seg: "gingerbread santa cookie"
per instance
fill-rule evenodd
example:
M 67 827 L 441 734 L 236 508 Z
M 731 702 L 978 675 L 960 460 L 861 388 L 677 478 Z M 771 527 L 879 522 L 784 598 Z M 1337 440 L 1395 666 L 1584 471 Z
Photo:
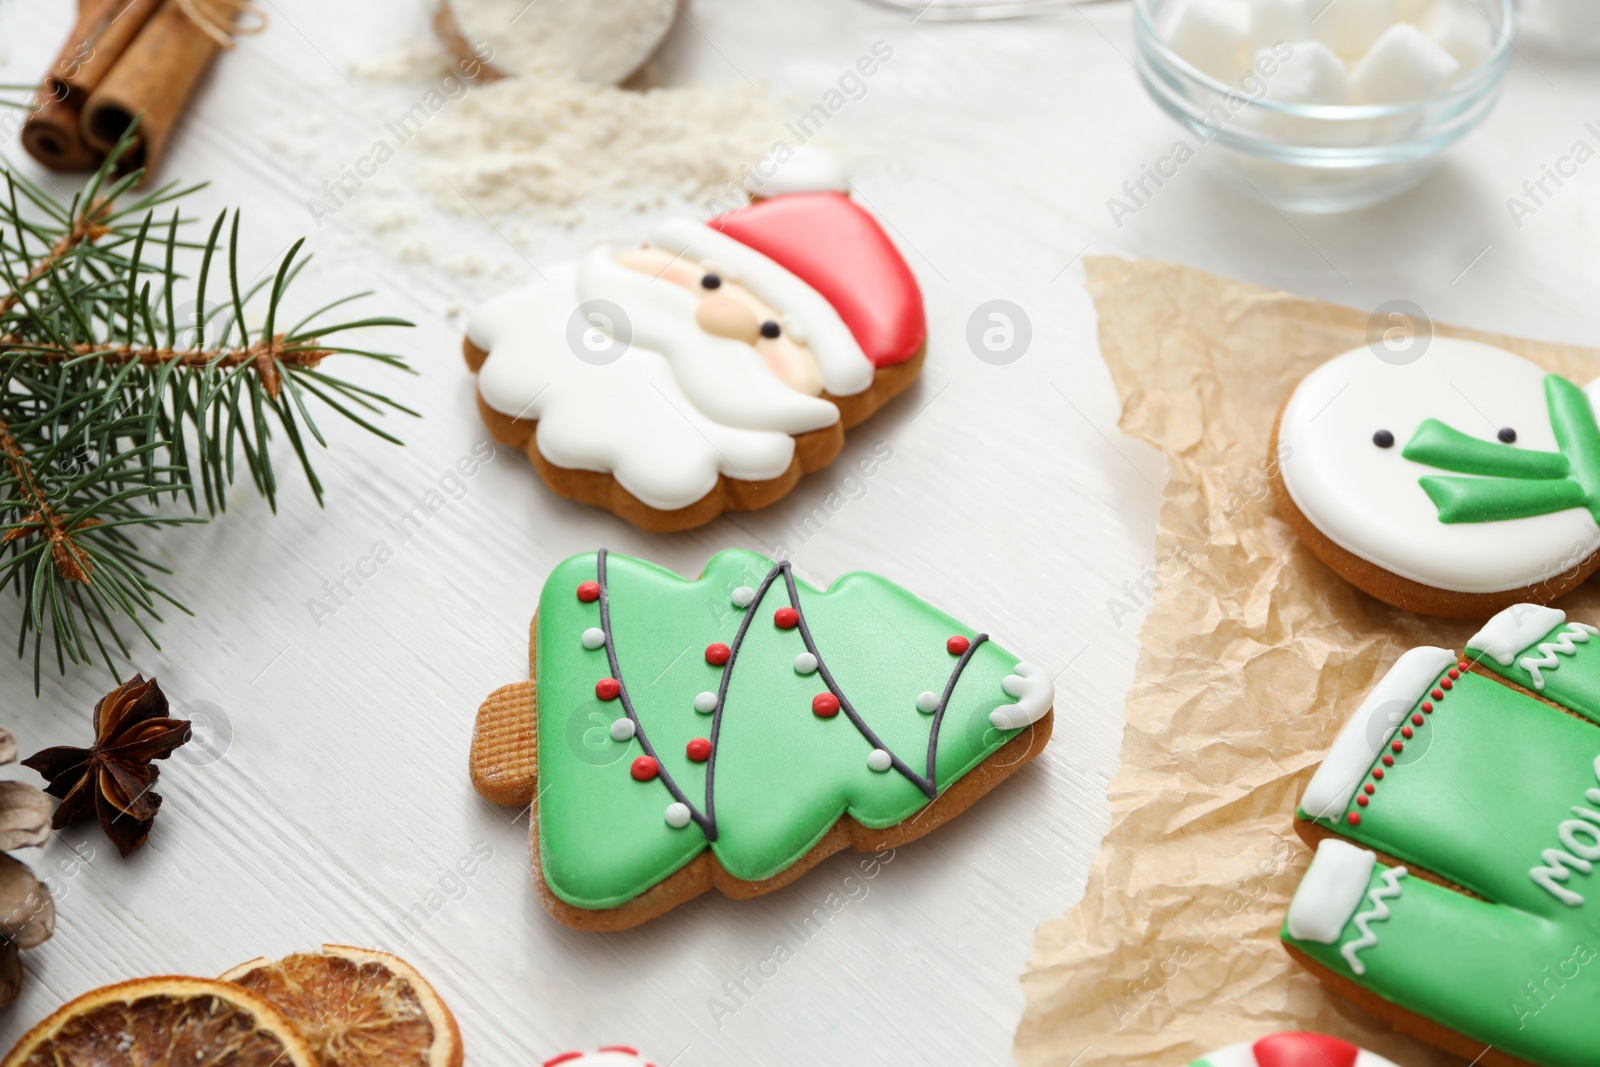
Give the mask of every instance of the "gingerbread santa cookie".
M 802 475 L 831 463 L 843 446 L 845 430 L 867 418 L 914 380 L 923 362 L 926 332 L 922 296 L 910 270 L 880 226 L 846 194 L 842 172 L 811 153 L 795 159 L 761 190 L 766 199 L 706 222 L 675 220 L 654 224 L 642 245 L 594 248 L 577 261 L 543 269 L 540 280 L 491 302 L 471 316 L 464 348 L 468 364 L 478 373 L 479 410 L 497 442 L 523 448 L 549 486 L 563 496 L 600 506 L 651 532 L 682 530 L 705 524 L 724 511 L 763 508 L 792 490 Z
M 1321 1034 L 1301 1032 L 1289 1032 L 1271 1035 L 1253 1043 L 1235 1045 L 1193 1062 L 1189 1067 L 1396 1067 L 1392 1062 L 1347 1042 Z
M 581 929 L 622 929 L 644 922 L 709 889 L 734 897 L 752 897 L 783 887 L 836 851 L 896 848 L 952 818 L 1040 752 L 1051 733 L 1053 688 L 1049 675 L 878 576 L 855 572 L 822 591 L 796 578 L 790 565 L 739 549 L 713 556 L 699 579 L 686 580 L 653 564 L 603 551 L 574 557 L 557 566 L 545 585 L 531 632 L 531 681 L 497 690 L 480 710 L 471 754 L 474 785 L 490 801 L 534 805 L 533 847 L 541 900 L 557 919 Z
M 1409 611 L 1481 619 L 1515 602 L 1551 602 L 1588 578 L 1600 565 L 1600 434 L 1590 392 L 1500 348 L 1453 338 L 1435 338 L 1419 358 L 1392 364 L 1365 346 L 1318 367 L 1300 383 L 1283 408 L 1274 432 L 1275 494 L 1280 510 L 1306 544 L 1333 569 L 1371 595 Z
M 1547 606 L 1518 605 L 1501 612 L 1467 643 L 1463 658 L 1448 649 L 1424 647 L 1403 654 L 1358 709 L 1313 777 L 1300 803 L 1296 828 L 1318 851 L 1292 902 L 1282 936 L 1288 950 L 1335 991 L 1407 1032 L 1487 1067 L 1531 1064 L 1543 1067 L 1593 1067 L 1600 1058 L 1600 828 L 1600 630 Z

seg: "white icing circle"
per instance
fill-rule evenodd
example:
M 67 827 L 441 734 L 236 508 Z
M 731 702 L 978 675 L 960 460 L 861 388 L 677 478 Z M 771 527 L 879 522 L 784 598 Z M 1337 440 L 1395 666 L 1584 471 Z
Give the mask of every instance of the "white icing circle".
M 691 819 L 690 808 L 685 804 L 678 801 L 668 805 L 664 813 L 665 820 L 669 826 L 680 829 L 686 827 Z
M 931 714 L 937 711 L 940 701 L 939 696 L 931 691 L 925 691 L 917 697 L 916 705 L 918 710 L 926 714 Z
M 874 749 L 868 756 L 867 762 L 870 769 L 880 773 L 888 771 L 892 765 L 890 753 L 883 749 Z
M 815 673 L 819 665 L 816 656 L 808 651 L 799 653 L 794 659 L 794 670 L 801 675 L 809 675 Z
M 630 718 L 622 717 L 615 720 L 610 727 L 610 735 L 614 741 L 627 742 L 635 736 L 636 730 L 634 722 Z
M 597 627 L 592 627 L 585 630 L 581 638 L 584 649 L 595 650 L 605 646 L 605 634 L 603 630 Z
M 731 601 L 735 607 L 742 609 L 748 608 L 755 598 L 755 591 L 747 586 L 740 586 L 733 590 L 731 596 Z
M 703 714 L 710 714 L 715 711 L 717 704 L 717 696 L 714 692 L 706 691 L 698 694 L 694 702 L 695 710 Z
M 1498 347 L 1437 336 L 1421 357 L 1404 366 L 1386 363 L 1365 346 L 1319 366 L 1299 384 L 1283 413 L 1279 436 L 1282 477 L 1293 501 L 1307 519 L 1340 547 L 1395 574 L 1441 590 L 1468 593 L 1491 593 L 1521 588 L 1559 574 L 1600 549 L 1600 526 L 1582 506 L 1541 516 L 1500 521 L 1445 524 L 1417 479 L 1427 475 L 1469 477 L 1405 459 L 1402 453 L 1423 420 L 1434 418 L 1469 436 L 1493 443 L 1500 427 L 1516 430 L 1515 448 L 1559 452 L 1547 408 L 1543 369 Z M 1372 438 L 1379 429 L 1393 433 L 1394 447 L 1378 448 Z

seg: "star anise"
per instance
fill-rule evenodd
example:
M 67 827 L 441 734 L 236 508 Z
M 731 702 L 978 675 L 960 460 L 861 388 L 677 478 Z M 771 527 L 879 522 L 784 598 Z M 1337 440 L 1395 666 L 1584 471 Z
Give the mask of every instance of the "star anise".
M 145 842 L 161 803 L 161 797 L 152 790 L 160 771 L 151 761 L 166 758 L 191 738 L 191 723 L 167 717 L 168 702 L 154 678 L 148 681 L 138 675 L 100 700 L 94 708 L 95 743 L 88 749 L 62 746 L 42 750 L 23 761 L 23 765 L 38 771 L 47 781 L 46 793 L 61 799 L 51 824 L 59 830 L 92 813 L 97 814 L 102 829 L 125 857 Z

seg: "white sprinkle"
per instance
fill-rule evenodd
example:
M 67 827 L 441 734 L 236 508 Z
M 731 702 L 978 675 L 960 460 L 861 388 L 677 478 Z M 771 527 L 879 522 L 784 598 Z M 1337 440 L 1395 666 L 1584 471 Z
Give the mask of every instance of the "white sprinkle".
M 938 695 L 930 691 L 925 691 L 917 697 L 916 705 L 919 711 L 928 714 L 936 712 L 939 706 L 940 699 Z
M 715 711 L 717 704 L 717 694 L 706 690 L 697 695 L 694 702 L 695 710 L 703 714 L 710 714 Z
M 743 609 L 749 607 L 755 598 L 755 591 L 747 586 L 740 586 L 733 590 L 731 597 L 732 603 L 738 608 Z
M 668 825 L 674 828 L 685 828 L 691 820 L 690 808 L 686 804 L 679 802 L 674 802 L 665 808 L 664 817 Z
M 892 760 L 888 751 L 881 749 L 875 749 L 869 754 L 867 762 L 870 769 L 876 772 L 886 772 L 892 767 Z
M 610 726 L 610 735 L 614 741 L 627 742 L 635 736 L 636 729 L 634 723 L 630 718 L 622 717 L 615 720 Z
M 605 646 L 605 634 L 603 630 L 597 627 L 592 627 L 585 630 L 582 636 L 582 644 L 586 649 L 595 650 Z
M 819 664 L 816 656 L 808 651 L 796 655 L 794 662 L 794 670 L 801 675 L 809 675 L 817 672 Z

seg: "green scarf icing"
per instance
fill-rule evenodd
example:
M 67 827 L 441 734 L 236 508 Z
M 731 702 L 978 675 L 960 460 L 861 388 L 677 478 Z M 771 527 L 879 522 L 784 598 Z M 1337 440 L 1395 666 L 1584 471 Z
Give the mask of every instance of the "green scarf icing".
M 1437 468 L 1481 477 L 1465 478 L 1429 475 L 1419 478 L 1420 485 L 1435 505 L 1441 522 L 1445 524 L 1491 522 L 1549 514 L 1577 507 L 1587 508 L 1600 522 L 1600 426 L 1585 392 L 1557 374 L 1544 378 L 1548 410 L 1560 452 L 1520 449 L 1471 437 L 1433 418 L 1424 421 L 1403 450 L 1403 458 Z
M 1382 773 L 1366 806 L 1356 804 L 1319 825 L 1421 871 L 1429 871 L 1482 897 L 1477 899 L 1414 876 L 1399 880 L 1400 894 L 1386 900 L 1389 918 L 1367 924 L 1378 940 L 1357 953 L 1367 972 L 1358 978 L 1341 950 L 1364 937 L 1355 920 L 1372 905 L 1365 897 L 1334 945 L 1295 940 L 1284 926 L 1283 939 L 1338 975 L 1348 977 L 1385 1000 L 1528 1062 L 1555 1067 L 1595 1067 L 1600 1039 L 1600 862 L 1571 864 L 1554 885 L 1582 901 L 1565 900 L 1533 874 L 1574 841 L 1594 852 L 1600 835 L 1600 680 L 1600 639 L 1561 654 L 1559 667 L 1545 669 L 1543 696 L 1583 716 L 1583 720 L 1476 673 L 1465 672 L 1439 700 L 1426 693 L 1398 722 L 1424 719 L 1398 753 L 1384 747 L 1394 764 L 1372 763 Z M 1485 656 L 1482 665 L 1531 688 L 1524 660 L 1567 629 L 1563 624 L 1519 654 L 1508 668 Z M 1372 874 L 1369 890 L 1383 888 L 1383 863 Z M 1434 706 L 1431 715 L 1420 711 L 1424 699 Z
M 600 624 L 600 605 L 577 598 L 579 584 L 597 579 L 597 554 L 575 556 L 556 567 L 540 596 L 536 643 L 540 859 L 546 883 L 559 898 L 580 908 L 619 907 L 680 868 L 709 846 L 727 871 L 747 881 L 774 877 L 804 855 L 844 813 L 875 829 L 899 824 L 931 802 L 926 792 L 899 770 L 873 771 L 866 762 L 873 746 L 843 713 L 824 719 L 812 713 L 812 698 L 828 690 L 820 674 L 800 674 L 794 660 L 806 649 L 798 629 L 779 629 L 772 618 L 790 599 L 781 575 L 747 609 L 738 609 L 729 598 L 736 587 L 759 588 L 776 564 L 757 553 L 732 549 L 712 557 L 700 579 L 690 581 L 645 561 L 608 553 L 606 584 L 611 631 L 622 680 L 665 775 L 643 783 L 630 777 L 630 765 L 644 752 L 640 738 L 614 742 L 608 728 L 625 714 L 620 700 L 600 700 L 595 682 L 611 675 L 606 649 L 585 649 L 583 632 Z M 880 577 L 855 572 L 822 591 L 796 580 L 801 609 L 822 659 L 853 708 L 904 766 L 924 772 L 934 716 L 917 710 L 920 693 L 942 692 L 958 660 L 945 646 L 953 634 L 975 639 L 974 632 Z M 942 715 L 931 790 L 942 791 L 1018 734 L 991 728 L 989 712 L 1013 700 L 1000 685 L 1019 661 L 992 641 L 975 642 Z M 667 825 L 663 812 L 673 800 L 667 776 L 703 815 L 708 764 L 692 762 L 684 751 L 690 739 L 711 737 L 714 716 L 695 711 L 697 694 L 717 691 L 725 670 L 705 661 L 707 645 L 734 643 L 747 614 L 750 622 L 728 678 L 714 767 L 715 842 L 699 819 L 680 829 Z

